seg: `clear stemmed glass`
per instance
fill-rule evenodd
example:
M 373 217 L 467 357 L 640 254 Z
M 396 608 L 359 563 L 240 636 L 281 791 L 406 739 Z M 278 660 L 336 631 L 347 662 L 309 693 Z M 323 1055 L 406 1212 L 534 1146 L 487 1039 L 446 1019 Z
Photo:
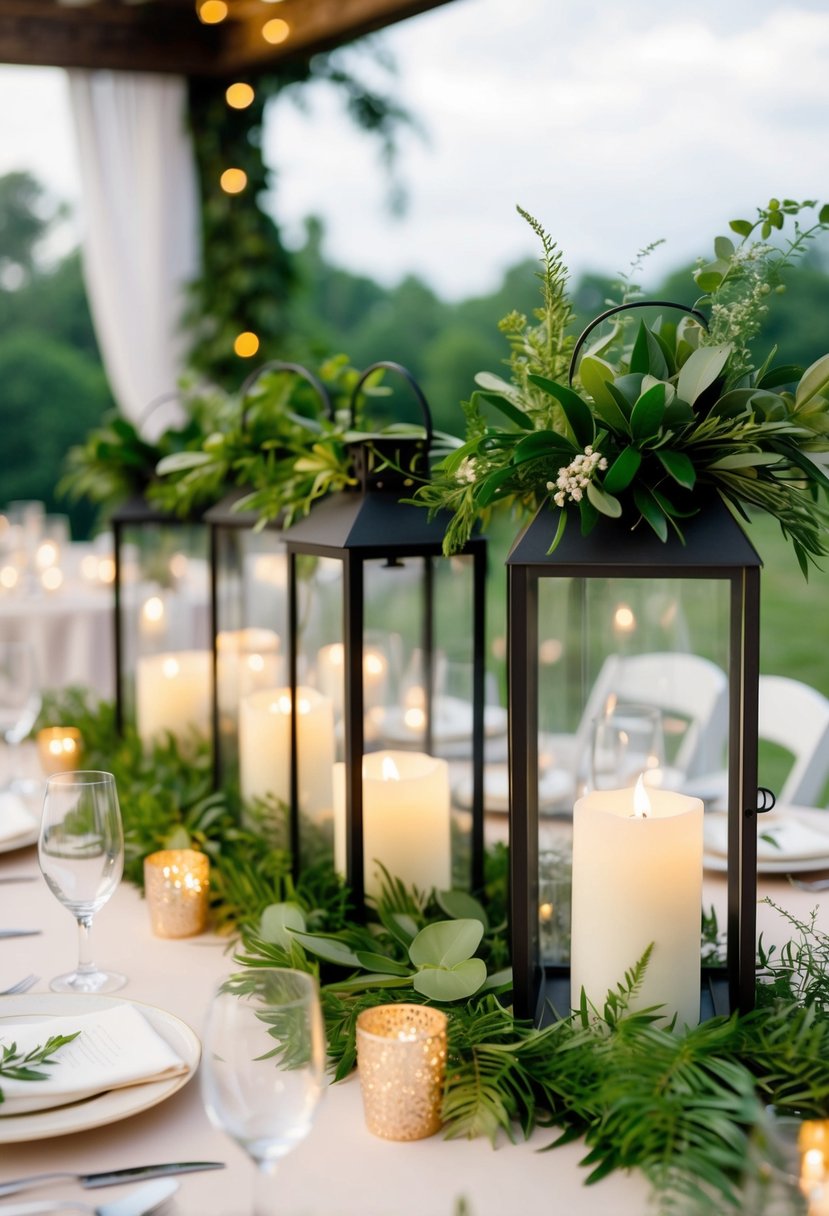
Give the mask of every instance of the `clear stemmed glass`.
M 51 980 L 52 990 L 85 993 L 102 993 L 114 991 L 126 983 L 126 975 L 101 971 L 91 959 L 90 936 L 93 917 L 116 890 L 123 871 L 124 849 L 123 831 L 115 779 L 111 773 L 96 771 L 76 771 L 52 775 L 46 784 L 38 848 L 40 868 L 52 893 L 76 918 L 79 928 L 79 961 L 75 971 Z
M 316 980 L 309 974 L 289 969 L 259 968 L 233 974 L 220 984 L 213 997 L 207 1017 L 201 1075 L 203 1100 L 211 1123 L 236 1141 L 257 1165 L 257 1201 L 253 1208 L 262 1215 L 272 1210 L 265 1193 L 281 1158 L 309 1134 L 324 1087 L 325 1038 Z
M 661 715 L 658 709 L 648 706 L 619 704 L 611 707 L 593 723 L 589 772 L 589 788 L 594 790 L 623 788 L 634 784 L 641 773 L 660 768 L 664 765 L 664 750 Z
M 29 733 L 38 715 L 41 704 L 41 693 L 34 650 L 30 643 L 22 641 L 1 641 L 0 646 L 0 732 L 13 757 L 17 747 Z M 10 775 L 3 788 L 26 790 L 26 783 L 15 774 L 15 766 L 12 762 Z

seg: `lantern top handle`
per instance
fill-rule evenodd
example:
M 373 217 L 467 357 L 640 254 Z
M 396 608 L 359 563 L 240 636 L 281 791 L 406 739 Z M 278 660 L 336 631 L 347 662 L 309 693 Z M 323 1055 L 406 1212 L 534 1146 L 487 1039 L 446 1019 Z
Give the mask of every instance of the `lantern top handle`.
M 433 438 L 433 423 L 430 408 L 422 390 L 410 371 L 402 365 L 394 361 L 382 360 L 369 365 L 361 374 L 353 389 L 350 407 L 352 428 L 356 429 L 356 403 L 360 392 L 371 374 L 378 370 L 384 369 L 394 372 L 406 380 L 421 409 L 425 433 L 425 447 L 427 451 L 431 447 Z
M 328 391 L 319 378 L 302 365 L 292 362 L 277 360 L 272 360 L 261 365 L 252 371 L 241 385 L 239 394 L 243 404 L 242 409 L 242 429 L 246 430 L 248 409 L 246 402 L 247 395 L 261 376 L 270 371 L 280 371 L 292 373 L 304 379 L 313 389 L 320 401 L 328 418 L 332 423 L 335 419 L 335 410 Z
M 590 333 L 603 321 L 618 313 L 636 308 L 653 307 L 669 308 L 682 311 L 692 316 L 699 321 L 705 330 L 709 329 L 707 317 L 697 309 L 680 303 L 662 300 L 636 300 L 611 307 L 594 318 L 588 324 L 577 339 L 573 349 L 568 372 L 568 384 L 572 387 L 573 379 L 576 371 L 578 358 L 584 344 Z

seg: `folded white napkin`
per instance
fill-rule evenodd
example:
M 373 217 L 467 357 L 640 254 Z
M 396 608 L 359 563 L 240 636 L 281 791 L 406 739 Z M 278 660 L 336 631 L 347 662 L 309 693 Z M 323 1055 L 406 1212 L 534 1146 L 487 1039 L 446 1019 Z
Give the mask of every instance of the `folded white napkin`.
M 826 813 L 826 830 L 822 831 L 801 819 L 792 811 L 782 808 L 778 811 L 758 817 L 757 861 L 768 862 L 804 861 L 829 858 L 829 812 Z M 709 813 L 704 819 L 704 837 L 706 851 L 726 856 L 727 852 L 727 836 L 728 820 L 727 815 L 719 813 Z
M 14 793 L 5 792 L 0 795 L 0 842 L 13 839 L 30 832 L 37 826 L 37 822 L 27 809 L 23 800 Z
M 45 1080 L 27 1081 L 2 1078 L 0 1084 L 6 1100 L 0 1104 L 0 1116 L 17 1115 L 68 1104 L 111 1089 L 163 1079 L 186 1071 L 187 1065 L 155 1030 L 137 1008 L 125 1002 L 97 1012 L 16 1022 L 5 1018 L 0 1025 L 0 1044 L 15 1043 L 19 1051 L 25 1052 L 45 1043 L 52 1036 L 81 1032 L 77 1038 L 57 1051 L 54 1064 L 41 1068 L 47 1075 Z

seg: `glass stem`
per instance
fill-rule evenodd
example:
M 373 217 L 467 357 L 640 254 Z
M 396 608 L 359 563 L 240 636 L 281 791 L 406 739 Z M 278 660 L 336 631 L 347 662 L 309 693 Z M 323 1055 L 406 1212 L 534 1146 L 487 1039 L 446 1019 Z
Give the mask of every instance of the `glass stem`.
M 273 1161 L 265 1161 L 261 1160 L 256 1163 L 257 1167 L 254 1182 L 254 1193 L 253 1216 L 273 1216 L 277 1209 L 275 1202 L 275 1189 L 274 1182 L 277 1172 L 277 1163 Z
M 77 917 L 79 931 L 78 946 L 78 957 L 77 974 L 82 975 L 89 975 L 97 970 L 91 956 L 91 938 L 92 916 Z

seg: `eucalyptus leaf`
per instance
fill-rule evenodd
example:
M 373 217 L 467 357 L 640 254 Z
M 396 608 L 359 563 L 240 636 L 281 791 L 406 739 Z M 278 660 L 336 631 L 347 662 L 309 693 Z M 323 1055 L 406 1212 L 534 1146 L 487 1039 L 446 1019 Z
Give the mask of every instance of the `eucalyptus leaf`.
M 639 450 L 628 445 L 619 454 L 603 476 L 603 487 L 608 493 L 615 494 L 625 490 L 632 482 L 641 464 L 642 456 Z
M 803 374 L 795 392 L 795 400 L 796 408 L 800 408 L 812 398 L 818 395 L 824 395 L 829 387 L 829 353 L 812 363 Z
M 314 934 L 295 930 L 291 930 L 292 936 L 307 950 L 328 962 L 354 969 L 358 969 L 362 966 L 357 955 L 340 940 L 321 934 Z
M 295 938 L 293 931 L 305 931 L 307 927 L 306 918 L 300 906 L 293 902 L 283 902 L 270 905 L 263 910 L 260 920 L 259 935 L 263 940 L 280 946 L 287 950 L 291 949 L 291 943 Z
M 622 407 L 626 417 L 630 417 L 630 412 L 642 393 L 642 388 L 644 377 L 643 373 L 629 373 L 618 377 L 608 386 L 617 402 Z
M 615 399 L 607 387 L 609 381 L 613 380 L 615 373 L 613 367 L 605 361 L 594 355 L 585 355 L 579 365 L 579 378 L 584 389 L 592 398 L 597 407 L 602 407 L 604 417 L 604 411 L 611 410 L 611 417 L 615 414 L 618 418 L 618 425 L 624 426 L 624 419 L 618 410 Z
M 622 513 L 621 503 L 612 495 L 603 491 L 595 482 L 591 481 L 587 484 L 586 490 L 587 496 L 591 504 L 603 515 L 614 518 L 620 517 Z
M 668 521 L 665 514 L 650 492 L 644 487 L 635 487 L 633 492 L 635 503 L 642 516 L 651 527 L 661 541 L 666 541 L 668 532 Z
M 781 457 L 778 453 L 758 452 L 743 452 L 732 454 L 721 458 L 707 466 L 711 471 L 737 469 L 777 464 L 781 462 Z
M 474 499 L 477 505 L 481 507 L 488 506 L 502 491 L 504 486 L 508 486 L 509 482 L 515 478 L 516 474 L 514 466 L 508 465 L 489 474 L 476 486 L 474 493 Z
M 399 963 L 385 955 L 369 951 L 356 951 L 356 956 L 360 965 L 367 970 L 398 977 L 404 977 L 413 975 L 411 968 Z
M 531 430 L 533 426 L 532 421 L 524 411 L 507 398 L 494 393 L 479 391 L 474 393 L 472 397 L 482 399 L 493 405 L 520 429 Z
M 464 891 L 452 889 L 444 891 L 436 891 L 435 896 L 438 905 L 446 915 L 454 919 L 478 919 L 486 932 L 489 927 L 489 918 L 483 906 L 474 896 Z
M 683 488 L 692 489 L 696 482 L 696 470 L 690 458 L 684 453 L 663 448 L 656 450 L 656 456 L 670 476 Z
M 595 424 L 589 407 L 575 391 L 567 387 L 540 375 L 530 374 L 528 380 L 555 398 L 561 407 L 576 444 L 582 449 L 592 443 L 595 436 Z
M 635 441 L 641 442 L 657 435 L 661 426 L 665 414 L 666 398 L 666 385 L 662 382 L 658 382 L 641 395 L 631 411 L 630 423 L 632 435 Z
M 436 1001 L 446 1002 L 467 999 L 479 990 L 487 979 L 486 965 L 480 958 L 469 958 L 449 968 L 439 967 L 429 967 L 418 971 L 412 982 L 414 989 L 422 995 Z
M 714 383 L 723 370 L 732 351 L 730 343 L 718 346 L 710 346 L 702 347 L 691 354 L 681 368 L 677 384 L 678 396 L 692 406 L 705 390 Z
M 410 958 L 414 966 L 449 967 L 468 959 L 474 954 L 482 939 L 484 930 L 482 923 L 477 918 L 463 918 L 455 920 L 435 922 L 427 926 L 418 933 L 409 949 Z

